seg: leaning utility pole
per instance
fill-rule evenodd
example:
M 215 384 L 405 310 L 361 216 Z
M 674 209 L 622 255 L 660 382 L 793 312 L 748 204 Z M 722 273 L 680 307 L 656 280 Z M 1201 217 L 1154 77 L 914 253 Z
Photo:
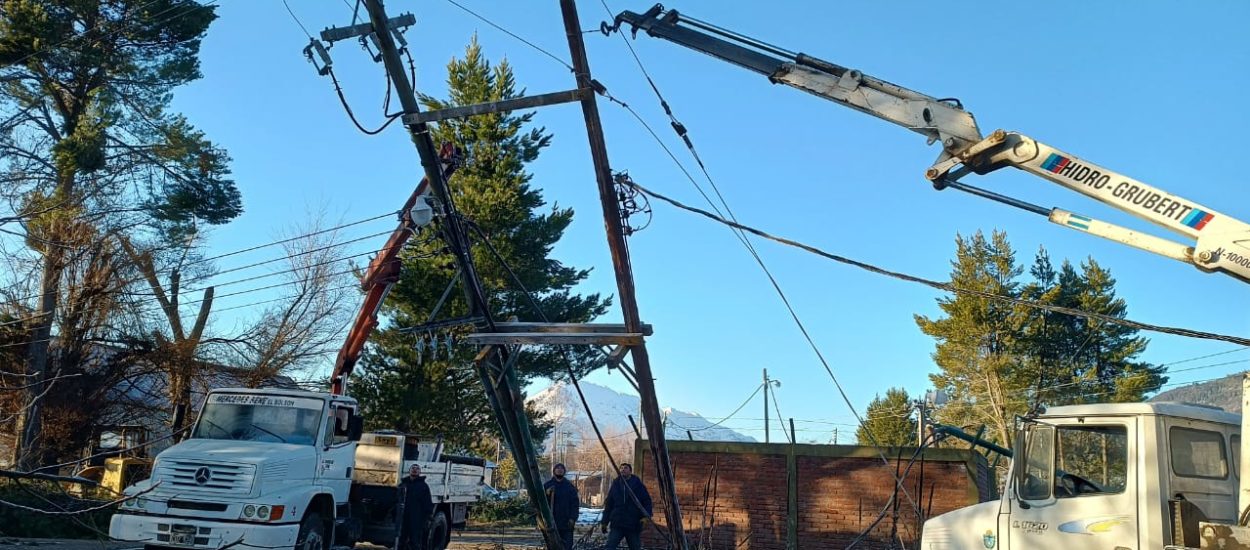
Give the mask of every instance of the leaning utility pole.
M 642 333 L 643 329 L 639 314 L 628 248 L 626 244 L 621 210 L 614 184 L 595 96 L 591 94 L 584 94 L 581 100 L 604 218 L 626 331 L 630 333 Z M 637 344 L 629 346 L 650 448 L 656 467 L 656 479 L 666 505 L 665 514 L 672 547 L 679 550 L 686 550 L 688 546 L 683 527 L 664 430 L 660 415 L 646 345 L 640 340 Z M 574 0 L 560 0 L 571 56 L 571 60 L 578 87 L 582 89 L 594 89 L 597 83 L 592 79 L 583 39 L 583 28 L 580 24 Z
M 473 260 L 467 233 L 455 206 L 441 167 L 440 158 L 425 122 L 411 121 L 408 117 L 420 114 L 420 109 L 404 68 L 381 0 L 364 0 L 372 25 L 372 33 L 405 115 L 405 122 L 421 160 L 422 165 L 442 218 L 443 238 L 456 259 L 472 322 L 480 330 L 490 333 L 496 332 L 496 324 L 492 317 Z M 476 360 L 478 373 L 483 382 L 492 409 L 505 435 L 530 498 L 538 512 L 538 526 L 549 549 L 564 550 L 554 523 L 550 507 L 542 488 L 536 452 L 531 437 L 519 381 L 514 368 L 517 355 L 504 346 L 485 347 Z
M 496 419 L 500 423 L 532 502 L 538 507 L 540 526 L 549 549 L 562 549 L 540 481 L 538 459 L 529 433 L 519 379 L 514 368 L 521 345 L 555 346 L 579 345 L 608 346 L 607 363 L 618 367 L 632 379 L 639 391 L 642 415 L 656 469 L 655 474 L 665 507 L 671 549 L 688 550 L 669 456 L 644 337 L 651 335 L 651 327 L 640 321 L 622 216 L 594 95 L 600 85 L 591 78 L 574 0 L 560 0 L 577 82 L 577 89 L 424 112 L 420 111 L 400 60 L 391 28 L 412 19 L 387 20 L 381 0 L 364 0 L 372 23 L 325 30 L 321 38 L 330 41 L 373 34 L 404 110 L 403 120 L 418 151 L 441 216 L 444 239 L 457 262 L 470 313 L 468 317 L 432 322 L 400 331 L 417 332 L 471 323 L 477 331 L 464 337 L 468 343 L 482 346 L 475 362 Z M 624 324 L 497 322 L 492 318 L 472 259 L 466 229 L 455 208 L 427 126 L 431 122 L 580 101 L 582 105 L 624 319 Z M 328 58 L 315 41 L 308 47 L 317 49 L 328 64 Z M 632 354 L 632 369 L 622 361 L 626 354 Z

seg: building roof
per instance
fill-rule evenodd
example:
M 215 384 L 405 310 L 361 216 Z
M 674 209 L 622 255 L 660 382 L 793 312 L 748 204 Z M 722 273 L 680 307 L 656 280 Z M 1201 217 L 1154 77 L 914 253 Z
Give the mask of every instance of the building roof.
M 1195 419 L 1233 425 L 1241 425 L 1241 416 L 1210 406 L 1176 402 L 1146 402 L 1144 403 L 1114 403 L 1056 406 L 1048 408 L 1044 416 L 1049 417 L 1156 415 Z

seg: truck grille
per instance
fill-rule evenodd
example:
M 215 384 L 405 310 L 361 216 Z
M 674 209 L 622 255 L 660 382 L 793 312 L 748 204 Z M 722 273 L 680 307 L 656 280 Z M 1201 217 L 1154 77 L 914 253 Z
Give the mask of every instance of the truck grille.
M 225 493 L 250 493 L 253 483 L 255 472 L 254 466 L 248 465 L 181 460 L 161 461 L 153 477 L 160 481 L 162 487 L 176 489 L 182 491 L 220 494 Z

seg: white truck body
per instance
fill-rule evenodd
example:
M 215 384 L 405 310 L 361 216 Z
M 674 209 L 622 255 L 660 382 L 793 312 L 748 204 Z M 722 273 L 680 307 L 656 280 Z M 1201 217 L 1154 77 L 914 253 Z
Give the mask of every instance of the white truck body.
M 400 449 L 416 447 L 413 436 L 359 433 L 360 420 L 354 398 L 309 391 L 262 389 L 224 389 L 211 392 L 189 438 L 157 455 L 152 477 L 125 490 L 131 497 L 111 519 L 110 537 L 154 547 L 213 549 L 226 547 L 242 549 L 302 548 L 316 550 L 365 539 L 386 544 L 394 543 L 394 508 L 400 471 L 416 460 L 401 460 Z M 447 542 L 451 525 L 463 524 L 468 504 L 480 500 L 484 466 L 440 461 L 441 445 L 424 444 L 430 451 L 421 462 L 434 497 L 436 512 L 429 548 L 442 548 Z M 400 443 L 395 447 L 378 444 L 389 440 Z M 374 515 L 369 522 L 364 514 L 371 511 Z M 378 525 L 386 529 L 379 536 Z
M 925 521 L 921 545 L 924 550 L 955 549 L 1005 550 L 1028 549 L 1157 549 L 1180 544 L 1182 532 L 1174 527 L 1175 508 L 1194 505 L 1201 515 L 1186 512 L 1187 546 L 1196 546 L 1197 520 L 1233 525 L 1237 519 L 1241 416 L 1213 408 L 1179 403 L 1132 403 L 1054 407 L 1036 419 L 1026 423 L 1018 436 L 1011 472 L 1001 499 L 950 512 Z

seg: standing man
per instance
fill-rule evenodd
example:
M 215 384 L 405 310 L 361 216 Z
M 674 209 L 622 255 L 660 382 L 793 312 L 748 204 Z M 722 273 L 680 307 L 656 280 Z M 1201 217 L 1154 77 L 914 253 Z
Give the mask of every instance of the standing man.
M 580 501 L 577 489 L 571 482 L 566 479 L 566 469 L 563 463 L 556 463 L 552 470 L 553 477 L 544 484 L 547 499 L 551 509 L 556 528 L 561 539 L 565 550 L 572 550 L 574 543 L 574 528 L 580 512 Z
M 640 536 L 642 527 L 652 516 L 652 501 L 646 488 L 639 478 L 632 475 L 632 466 L 628 463 L 622 463 L 619 470 L 621 474 L 613 482 L 608 493 L 602 515 L 602 528 L 608 535 L 605 550 L 616 550 L 623 537 L 630 550 L 641 550 Z
M 415 463 L 410 466 L 409 475 L 402 480 L 400 486 L 400 501 L 402 505 L 402 510 L 400 520 L 400 536 L 397 550 L 424 550 L 426 545 L 427 529 L 434 510 L 430 488 L 421 474 L 421 467 Z

